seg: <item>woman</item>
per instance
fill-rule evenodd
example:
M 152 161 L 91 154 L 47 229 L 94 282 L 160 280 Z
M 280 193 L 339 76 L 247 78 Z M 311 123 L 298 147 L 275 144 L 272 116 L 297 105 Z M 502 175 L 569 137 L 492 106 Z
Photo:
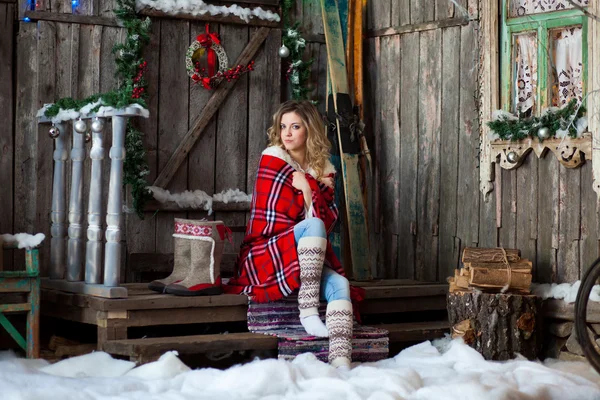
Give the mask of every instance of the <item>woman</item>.
M 273 116 L 273 125 L 268 129 L 269 145 L 262 153 L 253 194 L 250 218 L 238 258 L 236 275 L 225 288 L 226 293 L 244 293 L 258 302 L 277 301 L 298 289 L 298 305 L 300 312 L 300 321 L 308 334 L 330 338 L 329 362 L 336 367 L 349 368 L 351 359 L 352 309 L 349 284 L 327 238 L 338 217 L 338 211 L 334 201 L 334 178 L 335 170 L 329 160 L 330 144 L 326 136 L 325 128 L 319 112 L 310 102 L 286 101 Z M 327 299 L 326 326 L 318 316 L 319 298 Z

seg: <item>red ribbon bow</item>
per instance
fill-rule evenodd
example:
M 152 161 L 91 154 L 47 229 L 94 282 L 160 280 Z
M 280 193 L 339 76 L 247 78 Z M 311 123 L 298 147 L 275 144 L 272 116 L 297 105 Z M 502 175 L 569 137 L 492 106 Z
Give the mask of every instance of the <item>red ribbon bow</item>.
M 205 29 L 206 33 L 197 36 L 196 40 L 201 44 L 201 46 L 207 49 L 208 73 L 209 76 L 213 76 L 215 74 L 215 70 L 217 59 L 216 52 L 210 47 L 214 44 L 220 45 L 218 34 L 209 32 L 209 24 L 206 24 Z M 208 85 L 209 79 L 206 83 L 204 79 L 202 81 L 204 86 L 208 89 L 211 87 L 206 85 Z
M 232 232 L 228 226 L 224 225 L 217 225 L 217 229 L 219 233 L 221 241 L 222 240 L 226 239 L 225 238 L 229 241 L 232 246 L 233 244 L 233 236 Z

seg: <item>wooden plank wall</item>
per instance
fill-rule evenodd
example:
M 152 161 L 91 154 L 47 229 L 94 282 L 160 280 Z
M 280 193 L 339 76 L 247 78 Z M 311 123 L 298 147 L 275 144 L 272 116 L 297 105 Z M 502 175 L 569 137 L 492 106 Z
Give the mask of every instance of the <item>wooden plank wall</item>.
M 599 253 L 597 197 L 591 188 L 591 163 L 573 171 L 561 167 L 553 157 L 538 160 L 531 156 L 518 171 L 496 171 L 496 188 L 486 203 L 479 192 L 477 84 L 478 68 L 478 0 L 459 0 L 460 8 L 446 0 L 372 0 L 368 1 L 365 64 L 367 133 L 376 166 L 372 207 L 378 217 L 372 224 L 378 236 L 374 277 L 443 281 L 458 265 L 460 253 L 465 246 L 515 246 L 536 263 L 535 278 L 541 282 L 576 281 Z M 10 98 L 14 87 L 15 105 L 1 103 L 2 118 L 14 118 L 14 136 L 0 134 L 0 179 L 6 189 L 0 195 L 0 207 L 14 211 L 0 214 L 0 231 L 43 232 L 49 236 L 52 165 L 52 151 L 46 128 L 38 130 L 34 115 L 42 104 L 67 95 L 80 97 L 116 86 L 111 52 L 112 44 L 125 36 L 118 27 L 41 21 L 37 24 L 17 22 L 5 17 L 15 4 L 0 2 L 0 33 L 18 29 L 18 36 L 12 42 L 0 34 L 0 83 L 15 76 L 14 86 L 2 84 L 0 102 Z M 239 82 L 168 188 L 173 191 L 201 189 L 211 194 L 231 187 L 251 192 L 260 151 L 264 148 L 271 115 L 284 96 L 286 63 L 277 58 L 281 32 L 274 29 L 256 58 L 256 70 Z M 140 121 L 153 180 L 175 147 L 211 94 L 188 80 L 182 60 L 186 48 L 205 25 L 199 22 L 154 19 L 147 57 L 151 118 Z M 171 229 L 173 217 L 206 218 L 206 212 L 184 213 L 148 213 L 143 221 L 130 214 L 126 220 L 126 253 L 172 253 Z M 311 96 L 324 112 L 326 89 L 326 54 L 318 0 L 298 0 L 294 12 L 308 41 L 305 57 L 314 59 L 311 77 Z M 251 37 L 254 28 L 213 24 L 212 28 L 220 33 L 231 62 Z M 113 0 L 81 0 L 77 13 L 111 18 Z M 40 1 L 38 9 L 70 14 L 70 2 L 65 0 Z M 248 216 L 241 213 L 222 213 L 208 218 L 221 218 L 231 224 L 243 224 Z M 4 51 L 16 54 L 16 67 L 4 68 Z M 43 267 L 47 266 L 48 239 L 41 254 Z M 236 244 L 226 251 L 236 253 L 242 233 L 236 233 Z M 466 16 L 462 9 L 467 9 L 469 23 L 459 23 Z
M 599 253 L 597 199 L 591 185 L 591 162 L 579 169 L 571 170 L 560 167 L 556 159 L 549 157 L 539 160 L 530 156 L 522 167 L 514 171 L 496 170 L 496 188 L 486 203 L 479 191 L 477 87 L 478 66 L 478 5 L 476 0 L 461 0 L 458 7 L 446 0 L 427 2 L 415 0 L 373 0 L 368 3 L 368 34 L 365 57 L 369 98 L 366 102 L 371 148 L 377 161 L 375 206 L 379 219 L 376 224 L 379 245 L 375 275 L 382 278 L 411 278 L 430 281 L 444 281 L 458 265 L 461 250 L 466 246 L 499 246 L 520 248 L 523 256 L 535 261 L 535 280 L 542 282 L 571 282 L 578 279 Z M 468 24 L 457 24 L 459 18 L 469 18 Z
M 466 24 L 467 15 L 448 1 L 425 2 L 413 0 L 400 1 L 375 0 L 368 3 L 366 51 L 367 87 L 369 99 L 366 103 L 371 149 L 377 162 L 375 207 L 379 218 L 376 224 L 378 240 L 376 276 L 388 278 L 405 278 L 429 281 L 443 281 L 457 267 L 461 247 L 479 244 L 479 204 L 477 160 L 478 140 L 478 120 L 475 95 L 477 88 L 477 3 L 468 4 L 466 0 L 458 3 L 465 9 L 471 9 L 473 20 Z
M 14 21 L 16 13 L 16 2 L 0 2 L 0 120 L 3 124 L 3 131 L 0 135 L 0 188 L 2 188 L 0 196 L 0 234 L 13 231 L 13 226 L 14 166 L 14 78 L 15 70 L 14 65 L 16 44 L 15 27 Z M 0 264 L 6 269 L 12 268 L 12 253 L 6 252 L 0 252 Z
M 52 158 L 52 142 L 47 133 L 48 127 L 38 128 L 34 116 L 42 105 L 64 96 L 82 97 L 117 87 L 112 46 L 125 38 L 124 29 L 114 26 L 40 21 L 36 23 L 18 22 L 16 101 L 16 134 L 14 148 L 15 160 L 8 163 L 15 166 L 15 204 L 23 205 L 14 209 L 14 227 L 3 228 L 13 222 L 4 215 L 0 216 L 0 230 L 12 231 L 43 232 L 49 237 L 53 163 Z M 281 64 L 277 52 L 281 42 L 281 31 L 274 28 L 255 58 L 255 71 L 241 78 L 167 189 L 176 192 L 201 189 L 210 194 L 231 188 L 251 192 L 260 153 L 267 143 L 266 130 L 280 99 Z M 150 118 L 137 123 L 143 131 L 151 181 L 165 164 L 212 93 L 191 82 L 185 70 L 184 57 L 187 48 L 197 35 L 204 32 L 204 22 L 157 18 L 152 21 L 151 43 L 146 50 L 148 69 Z M 132 214 L 127 215 L 124 225 L 124 248 L 128 255 L 140 253 L 172 253 L 173 218 L 220 218 L 230 224 L 245 225 L 245 213 L 233 213 L 208 216 L 206 212 L 148 212 L 142 221 Z M 257 28 L 239 25 L 211 24 L 211 30 L 219 32 L 231 66 Z M 81 0 L 76 13 L 83 15 L 113 17 L 114 0 Z M 39 2 L 38 10 L 71 14 L 70 0 Z M 47 269 L 50 243 L 48 238 L 41 253 L 43 267 Z M 13 198 L 2 193 L 0 206 L 13 208 L 9 201 Z M 237 233 L 235 245 L 226 252 L 237 252 L 243 234 Z M 104 192 L 108 189 L 108 170 L 104 169 Z M 6 72 L 3 68 L 0 72 L 0 82 L 4 82 Z M 124 265 L 122 271 L 128 278 L 133 278 Z M 0 13 L 6 5 L 0 2 Z M 107 150 L 111 143 L 108 139 L 105 144 Z M 84 212 L 88 203 L 84 199 Z

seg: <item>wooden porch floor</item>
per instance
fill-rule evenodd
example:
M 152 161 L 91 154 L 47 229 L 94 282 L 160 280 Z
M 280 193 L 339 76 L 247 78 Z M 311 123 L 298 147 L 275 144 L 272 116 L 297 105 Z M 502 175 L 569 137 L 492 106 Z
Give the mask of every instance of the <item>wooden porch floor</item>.
M 184 353 L 227 350 L 260 350 L 276 348 L 276 342 L 266 335 L 244 332 L 221 335 L 201 335 L 144 339 L 133 339 L 128 336 L 128 328 L 171 325 L 246 322 L 247 296 L 230 295 L 187 297 L 159 294 L 148 290 L 146 284 L 126 284 L 129 295 L 128 299 L 109 299 L 80 294 L 73 294 L 51 289 L 42 289 L 41 315 L 75 322 L 96 325 L 98 334 L 97 349 L 126 356 L 143 363 L 165 349 L 172 348 Z M 384 280 L 369 282 L 352 282 L 353 285 L 363 287 L 366 292 L 365 300 L 361 304 L 360 311 L 363 316 L 373 319 L 380 315 L 424 311 L 441 311 L 446 309 L 447 284 L 421 283 L 410 280 Z M 448 324 L 446 320 L 411 322 L 403 322 L 401 316 L 390 323 L 375 326 L 390 330 L 390 343 L 419 341 L 441 337 L 448 331 Z

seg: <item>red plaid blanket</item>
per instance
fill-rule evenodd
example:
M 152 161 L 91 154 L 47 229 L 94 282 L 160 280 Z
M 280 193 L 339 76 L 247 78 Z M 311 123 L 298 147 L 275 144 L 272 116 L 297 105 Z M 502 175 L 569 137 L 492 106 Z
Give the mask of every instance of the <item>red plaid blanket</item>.
M 285 150 L 275 147 L 269 147 L 262 153 L 253 194 L 250 219 L 247 226 L 246 233 L 237 261 L 235 275 L 224 288 L 226 293 L 245 294 L 257 302 L 276 301 L 290 294 L 299 287 L 299 266 L 293 230 L 294 226 L 305 218 L 304 202 L 302 192 L 292 187 L 292 175 L 295 170 L 292 166 L 292 162 Z M 312 200 L 316 216 L 322 219 L 329 233 L 338 218 L 338 211 L 334 201 L 334 191 L 307 173 L 306 176 L 313 193 Z M 325 264 L 344 276 L 343 268 L 334 253 L 330 243 L 328 243 Z M 329 166 L 326 172 L 328 176 L 333 176 L 333 167 Z

